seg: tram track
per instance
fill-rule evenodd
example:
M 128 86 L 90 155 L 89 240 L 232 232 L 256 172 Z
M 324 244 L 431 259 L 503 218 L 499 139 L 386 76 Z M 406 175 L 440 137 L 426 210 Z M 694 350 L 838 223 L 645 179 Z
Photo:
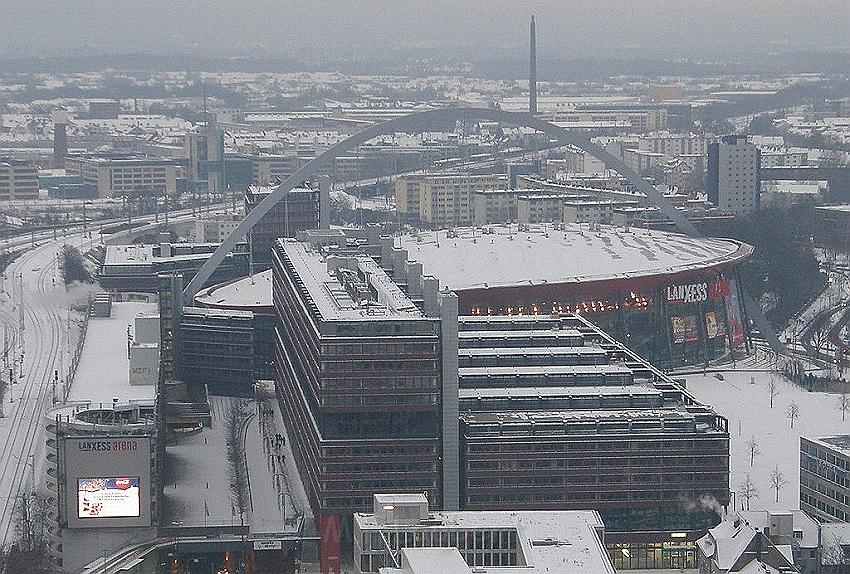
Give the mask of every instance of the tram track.
M 14 509 L 17 502 L 28 487 L 35 488 L 27 472 L 28 464 L 38 464 L 33 454 L 40 436 L 42 414 L 46 411 L 50 377 L 55 367 L 57 352 L 61 352 L 61 322 L 55 309 L 49 308 L 40 312 L 32 302 L 28 302 L 26 295 L 16 304 L 24 306 L 25 334 L 28 329 L 32 334 L 31 340 L 35 343 L 23 349 L 31 351 L 28 357 L 25 353 L 21 368 L 24 373 L 13 390 L 18 396 L 11 423 L 0 454 L 0 483 L 3 487 L 3 496 L 0 500 L 0 544 L 6 544 L 14 525 Z M 48 295 L 47 279 L 51 271 L 51 265 L 44 265 L 37 273 L 30 295 L 40 297 Z M 31 251 L 22 257 L 18 266 L 13 269 L 13 277 L 20 273 L 26 273 L 32 261 L 51 249 L 49 245 Z M 34 467 L 29 475 L 34 477 L 37 471 Z

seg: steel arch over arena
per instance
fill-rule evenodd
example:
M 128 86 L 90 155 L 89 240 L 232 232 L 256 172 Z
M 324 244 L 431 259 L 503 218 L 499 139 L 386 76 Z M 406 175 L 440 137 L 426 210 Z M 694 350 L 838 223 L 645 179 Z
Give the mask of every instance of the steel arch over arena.
M 566 129 L 523 112 L 509 112 L 493 108 L 465 108 L 453 107 L 414 113 L 371 126 L 334 145 L 306 164 L 273 189 L 271 193 L 251 211 L 231 234 L 227 237 L 194 277 L 184 291 L 184 301 L 190 301 L 237 243 L 246 237 L 249 230 L 294 188 L 313 175 L 323 166 L 337 157 L 378 136 L 401 132 L 416 133 L 433 130 L 460 120 L 485 120 L 534 129 L 545 134 L 562 145 L 574 145 L 602 161 L 606 166 L 624 177 L 674 223 L 680 232 L 693 236 L 700 235 L 698 231 L 672 203 L 650 184 L 628 167 L 619 159 L 592 142 L 589 137 Z M 782 347 L 769 325 L 748 298 L 746 302 L 750 316 L 775 351 L 783 351 Z

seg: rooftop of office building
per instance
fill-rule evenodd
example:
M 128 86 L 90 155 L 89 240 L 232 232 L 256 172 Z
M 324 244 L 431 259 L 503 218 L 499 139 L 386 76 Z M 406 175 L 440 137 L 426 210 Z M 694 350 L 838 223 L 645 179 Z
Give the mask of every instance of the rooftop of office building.
M 214 243 L 167 243 L 163 244 L 147 244 L 107 245 L 103 267 L 107 269 L 112 266 L 149 265 L 157 261 L 174 260 L 207 260 L 218 245 Z
M 519 428 L 525 434 L 530 426 L 546 432 L 571 433 L 585 432 L 592 427 L 607 432 L 633 431 L 660 432 L 677 432 L 681 430 L 708 432 L 723 430 L 711 408 L 699 403 L 682 388 L 591 323 L 576 315 L 566 315 L 561 317 L 541 316 L 514 321 L 515 330 L 510 330 L 511 317 L 462 316 L 459 323 L 459 387 L 460 418 L 467 425 L 482 428 L 498 428 L 499 434 L 511 434 L 511 428 Z M 547 336 L 563 333 L 571 335 L 562 345 Z
M 135 318 L 140 317 L 154 317 L 158 326 L 158 308 L 155 303 L 137 302 L 114 302 L 111 308 L 111 317 L 90 317 L 79 362 L 68 395 L 68 401 L 79 402 L 89 402 L 93 405 L 111 406 L 114 400 L 121 405 L 132 403 L 144 404 L 153 403 L 156 397 L 156 385 L 131 385 L 130 380 L 130 360 L 128 354 L 128 338 L 138 339 L 140 335 L 135 332 Z
M 298 276 L 315 310 L 323 320 L 362 320 L 366 321 L 425 318 L 423 314 L 411 300 L 372 258 L 367 256 L 353 256 L 349 257 L 327 256 L 313 249 L 307 244 L 291 239 L 282 239 L 277 242 L 283 250 Z
M 846 456 L 850 456 L 850 435 L 833 435 L 833 436 L 813 438 L 807 437 L 803 437 L 814 443 L 819 443 L 824 446 L 840 452 Z
M 448 531 L 500 531 L 515 532 L 518 555 L 516 566 L 476 566 L 474 572 L 497 572 L 501 574 L 557 572 L 614 573 L 609 557 L 600 537 L 604 525 L 599 514 L 591 510 L 569 511 L 445 511 L 429 512 L 423 495 L 375 495 L 375 514 L 359 513 L 354 515 L 355 527 L 361 531 L 443 532 Z M 470 568 L 460 569 L 464 561 L 451 557 L 446 551 L 447 544 L 442 548 L 405 548 L 414 558 L 416 569 L 400 570 L 407 573 L 442 572 L 446 570 L 434 569 L 437 563 L 455 568 L 446 572 L 470 572 Z M 425 568 L 427 555 L 433 557 L 430 569 Z M 401 510 L 405 515 L 403 519 L 396 520 Z M 412 515 L 402 510 L 414 507 Z M 387 569 L 392 574 L 400 571 L 393 569 Z
M 272 270 L 267 270 L 250 276 L 210 287 L 199 292 L 195 297 L 195 303 L 201 306 L 214 308 L 216 307 L 253 310 L 259 307 L 271 307 L 272 303 L 271 295 L 272 291 Z

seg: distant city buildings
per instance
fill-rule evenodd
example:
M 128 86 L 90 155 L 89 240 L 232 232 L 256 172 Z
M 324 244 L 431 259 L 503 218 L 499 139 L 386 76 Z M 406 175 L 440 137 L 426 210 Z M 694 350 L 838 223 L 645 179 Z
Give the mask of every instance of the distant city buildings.
M 615 129 L 630 132 L 649 132 L 663 130 L 668 127 L 668 112 L 665 107 L 657 106 L 614 107 L 596 106 L 588 105 L 580 107 L 561 107 L 548 111 L 542 111 L 538 114 L 539 118 L 549 121 L 567 128 L 588 130 L 595 129 L 610 130 Z
M 266 186 L 279 181 L 283 181 L 308 161 L 308 158 L 296 155 L 273 155 L 260 154 L 251 156 L 252 179 L 254 184 L 262 186 Z
M 90 100 L 88 106 L 88 119 L 117 119 L 121 112 L 121 104 L 120 100 L 106 99 L 101 99 L 97 100 Z
M 758 210 L 760 206 L 761 178 L 761 154 L 758 147 L 748 142 L 745 135 L 731 135 L 723 137 L 709 145 L 708 158 L 707 192 L 709 201 L 720 209 L 739 215 L 744 215 Z
M 694 154 L 703 155 L 707 154 L 707 138 L 703 135 L 689 133 L 681 134 L 662 131 L 639 136 L 638 145 L 640 149 L 669 156 L 692 155 Z
M 220 243 L 235 230 L 243 219 L 242 213 L 228 213 L 226 214 L 217 214 L 200 216 L 195 221 L 195 226 L 193 240 L 198 243 Z
M 395 185 L 396 205 L 401 215 L 427 224 L 440 226 L 451 225 L 470 225 L 473 221 L 473 195 L 475 191 L 503 189 L 507 187 L 507 177 L 498 174 L 486 175 L 476 175 L 455 173 L 429 174 L 423 173 L 403 176 L 397 179 Z

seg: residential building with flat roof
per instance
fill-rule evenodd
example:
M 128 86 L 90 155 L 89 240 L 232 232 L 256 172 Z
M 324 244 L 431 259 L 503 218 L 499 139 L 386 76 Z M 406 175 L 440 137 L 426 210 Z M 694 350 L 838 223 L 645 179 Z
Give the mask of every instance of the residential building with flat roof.
M 395 182 L 396 204 L 402 213 L 424 223 L 439 226 L 446 226 L 470 224 L 473 220 L 473 195 L 476 190 L 505 189 L 508 182 L 507 177 L 499 174 L 481 175 L 458 173 L 428 174 L 424 172 L 401 177 Z
M 760 209 L 761 175 L 761 153 L 758 147 L 748 142 L 746 135 L 729 135 L 709 144 L 708 155 L 707 192 L 709 201 L 722 210 L 741 215 Z

